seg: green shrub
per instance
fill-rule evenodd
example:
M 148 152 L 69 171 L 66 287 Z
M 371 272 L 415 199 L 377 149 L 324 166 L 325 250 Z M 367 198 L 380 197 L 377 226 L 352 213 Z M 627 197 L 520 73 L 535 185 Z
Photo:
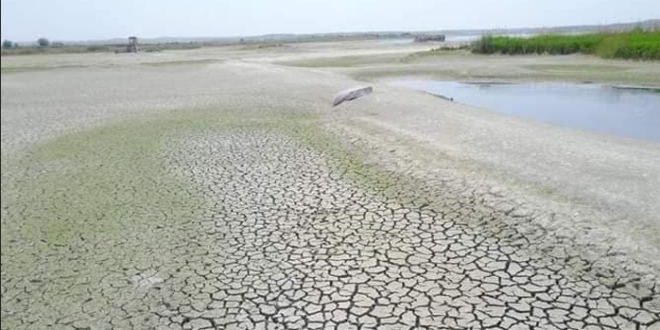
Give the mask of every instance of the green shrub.
M 491 54 L 495 52 L 495 50 L 493 46 L 494 37 L 489 35 L 485 35 L 487 36 L 484 36 L 478 40 L 473 44 L 473 52 L 477 53 L 486 54 Z
M 86 47 L 86 52 L 111 52 L 112 50 L 110 46 L 104 45 L 92 45 Z
M 47 47 L 51 44 L 50 43 L 49 39 L 45 38 L 40 38 L 37 40 L 37 44 L 41 47 Z
M 513 55 L 520 54 L 545 54 L 562 55 L 579 53 L 596 55 L 605 58 L 616 58 L 650 60 L 660 60 L 660 31 L 643 31 L 638 29 L 630 32 L 620 33 L 606 33 L 571 35 L 542 35 L 529 38 L 500 36 L 484 36 L 472 45 L 472 52 L 483 54 L 492 54 L 496 53 Z

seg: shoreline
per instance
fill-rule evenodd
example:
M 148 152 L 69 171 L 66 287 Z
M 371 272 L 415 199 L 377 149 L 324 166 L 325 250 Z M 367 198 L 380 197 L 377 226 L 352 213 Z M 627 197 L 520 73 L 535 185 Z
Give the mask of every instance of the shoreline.
M 331 118 L 345 129 L 342 134 L 350 136 L 349 132 L 369 140 L 362 148 L 376 153 L 374 161 L 401 174 L 418 173 L 421 181 L 434 180 L 427 176 L 440 168 L 456 174 L 457 178 L 504 189 L 519 203 L 531 202 L 542 213 L 564 214 L 563 224 L 555 223 L 544 224 L 575 232 L 568 234 L 585 246 L 596 245 L 601 252 L 613 247 L 643 262 L 652 264 L 653 273 L 660 273 L 660 261 L 653 259 L 660 251 L 660 218 L 653 215 L 660 211 L 660 190 L 654 187 L 660 184 L 660 144 L 631 138 L 604 135 L 539 123 L 444 100 L 420 91 L 378 85 L 376 98 L 359 100 Z M 398 159 L 406 149 L 411 150 L 405 162 Z M 634 181 L 630 180 L 632 173 L 646 173 Z M 387 137 L 396 147 L 378 141 Z M 407 110 L 414 103 L 414 113 Z M 583 215 L 571 214 L 578 210 Z M 389 149 L 398 151 L 390 155 Z M 447 127 L 459 126 L 459 130 Z

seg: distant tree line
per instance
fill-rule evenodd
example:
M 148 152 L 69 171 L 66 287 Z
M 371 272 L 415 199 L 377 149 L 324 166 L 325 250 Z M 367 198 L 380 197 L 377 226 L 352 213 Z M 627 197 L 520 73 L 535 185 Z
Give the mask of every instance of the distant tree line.
M 4 40 L 2 44 L 2 48 L 4 49 L 8 49 L 17 48 L 19 47 L 18 43 L 16 43 L 10 40 Z
M 2 48 L 4 49 L 8 49 L 19 48 L 19 44 L 10 40 L 6 39 L 2 42 Z M 39 38 L 37 41 L 37 45 L 44 48 L 47 47 L 51 46 L 51 43 L 49 39 L 45 38 Z M 56 44 L 59 46 L 64 44 L 60 43 L 56 43 L 52 45 L 55 46 Z

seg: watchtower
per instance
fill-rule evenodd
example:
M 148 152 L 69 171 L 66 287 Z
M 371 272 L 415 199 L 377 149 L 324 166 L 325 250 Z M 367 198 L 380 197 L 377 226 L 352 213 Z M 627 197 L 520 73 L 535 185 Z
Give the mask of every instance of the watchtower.
M 128 40 L 127 51 L 129 53 L 137 53 L 140 51 L 138 42 L 138 38 L 134 36 L 130 36 Z

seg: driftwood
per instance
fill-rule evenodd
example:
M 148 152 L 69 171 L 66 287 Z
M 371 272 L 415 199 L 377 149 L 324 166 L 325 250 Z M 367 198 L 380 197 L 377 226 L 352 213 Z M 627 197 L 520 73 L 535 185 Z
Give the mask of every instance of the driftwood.
M 351 101 L 361 97 L 372 93 L 374 89 L 370 86 L 366 87 L 362 87 L 345 90 L 337 94 L 334 99 L 333 104 L 335 107 L 345 102 Z

